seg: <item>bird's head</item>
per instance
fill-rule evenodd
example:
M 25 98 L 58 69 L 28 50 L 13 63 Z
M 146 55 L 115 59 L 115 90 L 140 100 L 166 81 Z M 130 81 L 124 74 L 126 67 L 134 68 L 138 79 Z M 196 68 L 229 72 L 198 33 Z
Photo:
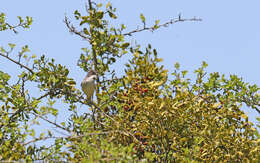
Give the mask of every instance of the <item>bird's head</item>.
M 88 75 L 87 73 L 87 78 L 90 79 L 96 80 L 97 79 L 97 75 L 95 71 L 93 70 L 89 70 Z

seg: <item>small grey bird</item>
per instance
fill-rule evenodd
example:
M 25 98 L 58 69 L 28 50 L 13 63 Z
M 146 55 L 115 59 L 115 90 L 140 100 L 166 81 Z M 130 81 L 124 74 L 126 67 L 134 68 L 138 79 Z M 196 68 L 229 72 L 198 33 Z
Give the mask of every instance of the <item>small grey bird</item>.
M 87 100 L 89 100 L 89 101 L 93 99 L 93 95 L 95 90 L 95 79 L 97 79 L 97 76 L 95 71 L 93 70 L 89 70 L 88 74 L 87 75 L 84 79 L 81 84 L 81 87 L 83 91 L 86 95 L 87 96 Z

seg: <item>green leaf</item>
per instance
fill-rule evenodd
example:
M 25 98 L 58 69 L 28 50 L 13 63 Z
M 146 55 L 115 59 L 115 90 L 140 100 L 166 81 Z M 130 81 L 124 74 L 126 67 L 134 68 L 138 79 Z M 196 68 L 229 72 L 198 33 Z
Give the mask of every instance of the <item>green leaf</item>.
M 100 8 L 104 5 L 102 3 L 98 3 L 97 6 L 99 8 Z
M 84 27 L 83 32 L 87 35 L 89 35 L 89 33 L 86 27 L 85 29 Z
M 11 43 L 7 44 L 9 45 L 12 50 L 16 45 Z
M 22 16 L 17 16 L 19 20 L 19 23 L 21 24 L 25 21 L 20 17 Z
M 121 30 L 126 29 L 126 26 L 123 24 L 121 24 Z
M 106 5 L 106 9 L 107 8 L 111 7 L 111 3 L 109 1 Z
M 102 19 L 104 14 L 104 12 L 102 11 L 98 11 L 97 13 L 97 17 L 98 19 Z
M 110 17 L 114 19 L 118 18 L 117 17 L 115 14 L 110 11 L 108 11 Z
M 203 61 L 202 66 L 204 68 L 205 68 L 209 65 L 204 61 Z
M 188 71 L 182 71 L 182 76 L 185 77 Z
M 3 53 L 7 52 L 6 51 L 3 47 L 0 47 L 0 51 Z
M 145 23 L 145 18 L 143 14 L 140 14 L 141 21 L 144 23 Z
M 156 20 L 155 23 L 155 25 L 158 25 L 160 21 L 161 20 Z
M 180 65 L 177 61 L 174 66 L 177 70 L 180 68 Z
M 127 43 L 129 42 L 122 44 L 122 48 L 125 49 L 131 44 Z
M 32 57 L 33 59 L 36 58 L 36 54 L 33 54 Z
M 61 125 L 65 127 L 65 122 L 61 122 Z
M 75 10 L 74 15 L 77 20 L 79 19 L 81 15 L 78 11 L 79 10 Z
M 33 129 L 30 134 L 30 136 L 34 137 L 35 135 L 35 131 Z

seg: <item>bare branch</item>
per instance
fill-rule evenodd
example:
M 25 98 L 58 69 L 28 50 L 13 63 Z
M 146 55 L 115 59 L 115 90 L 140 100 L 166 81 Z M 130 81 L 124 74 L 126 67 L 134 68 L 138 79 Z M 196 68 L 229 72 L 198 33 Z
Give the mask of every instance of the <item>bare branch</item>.
M 49 136 L 36 138 L 24 143 L 22 143 L 22 145 L 26 145 L 37 142 L 37 141 L 41 141 L 49 139 L 58 139 L 62 138 L 69 139 L 75 139 L 84 137 L 88 136 L 99 135 L 103 135 L 108 134 L 114 132 L 116 132 L 127 135 L 127 134 L 119 130 L 114 130 L 110 131 L 98 132 L 89 133 L 81 135 L 77 135 L 65 136 L 66 137 L 61 136 L 57 137 L 59 136 Z
M 69 129 L 62 126 L 56 123 L 51 121 L 44 117 L 35 113 L 31 113 L 35 116 L 38 117 L 47 122 L 57 127 L 58 128 L 59 128 L 66 131 L 70 133 L 71 133 L 73 132 L 69 130 Z
M 93 101 L 86 100 L 86 102 L 84 101 L 78 101 L 82 104 L 86 104 L 90 106 L 94 106 L 93 107 L 101 112 L 107 117 L 115 122 L 116 122 L 113 118 L 100 109 L 97 105 L 92 102 Z M 83 99 L 84 99 L 82 95 L 80 98 Z
M 42 100 L 40 99 L 44 98 L 48 96 L 50 92 L 47 92 L 47 93 L 37 98 L 36 100 Z
M 91 0 L 88 0 L 89 7 L 90 11 L 92 8 L 92 4 Z
M 32 73 L 34 73 L 34 71 L 30 68 L 24 65 L 18 61 L 16 61 L 8 56 L 9 55 L 6 55 L 2 53 L 0 53 L 0 55 L 6 58 L 16 64 L 20 66 L 21 66 L 21 67 L 26 69 Z
M 53 139 L 62 138 L 60 137 L 49 136 L 47 137 L 41 137 L 43 138 L 39 137 L 41 138 L 36 138 L 24 143 L 21 144 L 24 145 L 24 146 L 29 144 L 34 143 L 38 141 L 41 141 L 49 139 Z
M 65 15 L 64 22 L 69 30 L 69 32 L 70 32 L 79 36 L 86 40 L 90 41 L 92 39 L 89 37 L 85 36 L 83 32 L 81 31 L 77 31 L 75 27 L 72 25 L 71 24 L 71 23 Z
M 145 31 L 147 30 L 154 31 L 159 28 L 162 27 L 167 27 L 171 24 L 174 24 L 179 22 L 190 21 L 202 21 L 202 19 L 194 17 L 194 18 L 189 19 L 185 19 L 181 18 L 181 15 L 179 15 L 179 17 L 175 19 L 173 19 L 168 22 L 158 25 L 157 25 L 156 29 L 154 26 L 150 27 L 146 27 L 144 24 L 144 27 L 141 29 L 136 29 L 132 31 L 125 33 L 122 35 L 129 36 L 130 36 L 135 33 Z

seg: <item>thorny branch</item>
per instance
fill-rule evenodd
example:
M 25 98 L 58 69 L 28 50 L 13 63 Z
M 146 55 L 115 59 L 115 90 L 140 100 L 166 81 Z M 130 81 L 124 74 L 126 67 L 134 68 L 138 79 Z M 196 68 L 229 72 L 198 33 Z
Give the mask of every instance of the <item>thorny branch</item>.
M 152 31 L 152 32 L 161 27 L 167 27 L 172 24 L 179 23 L 177 22 L 192 21 L 202 21 L 202 19 L 194 17 L 195 18 L 186 19 L 181 17 L 180 13 L 179 16 L 180 17 L 173 19 L 172 19 L 168 22 L 158 25 L 157 25 L 156 29 L 154 26 L 150 27 L 146 27 L 144 23 L 144 25 L 142 29 L 136 29 L 132 31 L 125 33 L 122 35 L 129 36 L 130 36 L 135 33 L 145 31 L 147 30 Z
M 132 34 L 140 32 L 150 30 L 148 31 L 152 31 L 152 32 L 161 27 L 167 27 L 172 24 L 178 23 L 178 22 L 195 21 L 202 21 L 202 19 L 200 18 L 196 18 L 196 17 L 188 19 L 189 18 L 182 18 L 180 14 L 179 17 L 174 19 L 172 19 L 169 21 L 159 25 L 157 25 L 156 29 L 154 26 L 150 27 L 146 27 L 144 24 L 144 27 L 141 29 L 136 29 L 132 31 L 125 33 L 122 34 L 125 36 L 131 36 Z M 78 31 L 71 23 L 65 15 L 64 22 L 68 28 L 70 32 L 75 34 L 81 37 L 86 40 L 91 41 L 91 38 L 86 36 L 83 31 Z

